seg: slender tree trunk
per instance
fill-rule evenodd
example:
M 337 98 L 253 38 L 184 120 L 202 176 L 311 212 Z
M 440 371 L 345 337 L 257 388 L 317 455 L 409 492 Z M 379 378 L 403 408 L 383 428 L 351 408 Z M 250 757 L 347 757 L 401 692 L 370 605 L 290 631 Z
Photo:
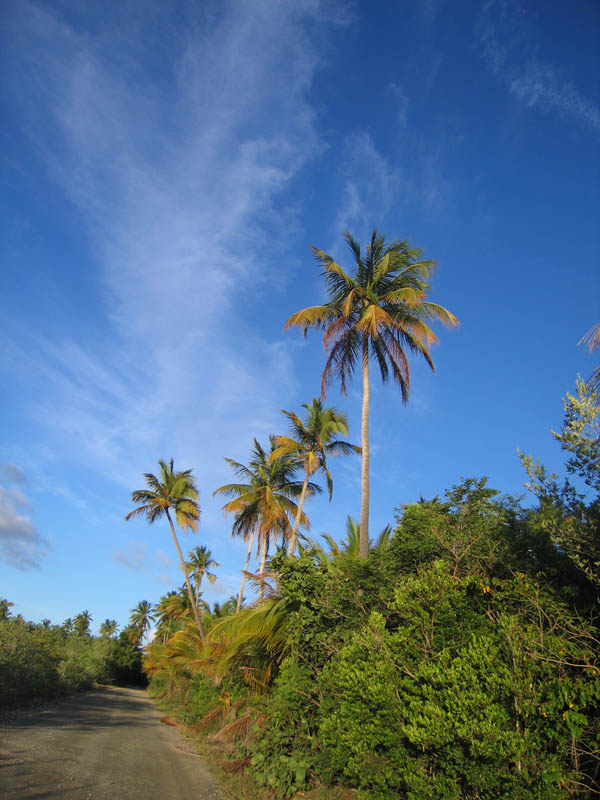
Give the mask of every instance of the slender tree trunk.
M 264 597 L 264 577 L 265 565 L 267 553 L 267 540 L 265 536 L 262 543 L 262 553 L 259 572 L 260 587 L 259 594 L 259 602 L 262 602 Z
M 361 507 L 360 530 L 360 558 L 365 560 L 368 556 L 369 546 L 369 405 L 370 393 L 368 359 L 368 338 L 363 334 L 362 372 L 363 384 L 363 394 L 361 428 L 362 461 L 361 474 Z
M 202 641 L 204 640 L 204 634 L 203 629 L 196 604 L 195 605 L 194 594 L 191 585 L 187 568 L 183 556 L 168 509 L 166 509 L 166 515 L 170 525 L 173 539 L 180 558 L 180 564 L 184 574 L 192 610 L 197 627 Z
M 255 534 L 255 529 L 253 529 L 251 535 L 245 564 L 243 572 L 242 581 L 239 593 L 237 603 L 236 612 L 237 614 L 240 610 L 243 598 L 243 592 L 245 584 L 247 577 L 247 572 L 251 555 L 251 552 Z
M 199 597 L 200 596 L 201 582 L 203 577 L 203 573 L 200 573 L 196 583 L 195 590 L 195 604 L 196 608 L 198 607 Z
M 300 498 L 299 500 L 297 512 L 290 540 L 288 551 L 289 556 L 293 555 L 296 544 L 297 536 L 303 505 L 307 491 L 309 479 L 309 473 L 307 468 Z

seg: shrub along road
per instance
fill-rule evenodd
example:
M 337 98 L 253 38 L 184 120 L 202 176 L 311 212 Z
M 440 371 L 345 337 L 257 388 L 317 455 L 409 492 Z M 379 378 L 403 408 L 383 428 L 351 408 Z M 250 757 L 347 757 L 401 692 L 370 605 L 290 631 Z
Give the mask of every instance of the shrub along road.
M 105 687 L 40 710 L 20 711 L 0 726 L 0 794 L 4 800 L 62 799 L 69 800 L 167 800 L 180 797 L 193 797 L 197 800 L 222 800 L 223 796 L 203 762 L 177 730 L 160 723 L 160 714 L 142 690 Z

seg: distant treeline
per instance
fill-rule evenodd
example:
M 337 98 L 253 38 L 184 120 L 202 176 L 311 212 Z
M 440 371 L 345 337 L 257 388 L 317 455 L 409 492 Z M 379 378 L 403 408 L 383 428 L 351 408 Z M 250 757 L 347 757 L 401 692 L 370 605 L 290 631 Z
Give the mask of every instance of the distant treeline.
M 27 621 L 20 615 L 12 616 L 10 610 L 13 604 L 3 598 L 0 602 L 0 707 L 7 708 L 50 699 L 66 694 L 91 688 L 94 683 L 146 683 L 141 668 L 141 653 L 126 629 L 120 636 L 106 634 L 99 637 L 91 636 L 89 630 L 90 616 L 87 611 L 61 625 L 52 625 L 49 619 L 39 624 Z

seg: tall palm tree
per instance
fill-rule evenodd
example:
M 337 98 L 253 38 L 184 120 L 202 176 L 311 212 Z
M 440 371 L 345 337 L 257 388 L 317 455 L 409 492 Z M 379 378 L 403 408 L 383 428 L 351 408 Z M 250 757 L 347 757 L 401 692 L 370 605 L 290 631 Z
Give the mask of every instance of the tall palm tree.
M 146 634 L 150 629 L 152 624 L 155 620 L 153 604 L 146 600 L 141 600 L 135 608 L 131 609 L 130 616 L 130 627 L 134 633 L 136 641 L 136 646 L 140 644 Z
M 141 504 L 125 516 L 126 521 L 135 516 L 145 516 L 150 525 L 165 515 L 169 523 L 173 540 L 177 550 L 185 580 L 194 617 L 201 639 L 205 638 L 202 625 L 194 600 L 194 596 L 186 564 L 175 531 L 170 512 L 174 511 L 176 522 L 185 533 L 190 529 L 196 533 L 200 514 L 198 502 L 198 494 L 191 470 L 175 472 L 173 468 L 173 459 L 168 463 L 159 459 L 160 479 L 150 472 L 144 475 L 148 489 L 133 491 L 132 502 Z
M 360 453 L 360 447 L 334 437 L 338 434 L 347 435 L 348 428 L 346 415 L 333 407 L 326 408 L 320 399 L 313 398 L 312 404 L 302 404 L 307 413 L 304 421 L 293 412 L 282 410 L 283 414 L 290 420 L 291 437 L 277 436 L 277 446 L 271 457 L 288 454 L 296 458 L 303 466 L 305 475 L 294 524 L 289 543 L 288 553 L 292 555 L 296 545 L 297 535 L 304 502 L 306 497 L 310 477 L 320 470 L 325 474 L 330 501 L 332 497 L 333 484 L 327 463 L 327 455 Z
M 235 514 L 231 535 L 240 535 L 250 541 L 238 599 L 238 612 L 241 605 L 254 536 L 258 536 L 258 548 L 261 554 L 260 570 L 260 601 L 263 597 L 263 580 L 266 558 L 271 537 L 280 533 L 284 541 L 289 539 L 292 528 L 289 520 L 299 512 L 293 498 L 299 497 L 302 492 L 302 484 L 294 479 L 299 462 L 292 456 L 286 453 L 273 458 L 273 453 L 277 448 L 277 439 L 271 435 L 269 453 L 255 439 L 251 458 L 247 466 L 231 459 L 225 459 L 237 476 L 245 482 L 226 484 L 212 492 L 234 498 L 223 506 L 223 512 Z M 307 489 L 311 494 L 321 489 L 310 482 Z M 300 522 L 308 528 L 308 519 L 301 512 Z
M 217 568 L 222 566 L 212 558 L 211 551 L 204 545 L 196 547 L 188 553 L 188 560 L 186 563 L 190 576 L 193 579 L 195 587 L 195 605 L 198 606 L 200 595 L 201 582 L 204 576 L 213 585 L 217 579 L 216 574 L 207 571 L 212 568 Z
M 346 231 L 345 237 L 354 258 L 354 276 L 349 275 L 329 255 L 312 246 L 313 254 L 322 267 L 329 299 L 326 304 L 305 308 L 293 314 L 283 327 L 300 326 L 305 334 L 311 326 L 324 330 L 323 343 L 328 356 L 322 376 L 322 396 L 335 377 L 340 379 L 342 393 L 346 393 L 346 383 L 360 363 L 362 371 L 363 394 L 361 426 L 362 462 L 361 483 L 360 558 L 367 558 L 369 545 L 369 357 L 376 359 L 384 383 L 391 374 L 400 387 L 403 402 L 407 403 L 410 387 L 410 372 L 405 350 L 424 357 L 430 368 L 434 368 L 429 349 L 438 339 L 427 324 L 437 319 L 450 327 L 459 323 L 457 318 L 443 307 L 425 300 L 434 262 L 421 259 L 422 251 L 410 247 L 406 241 L 394 241 L 386 245 L 384 238 L 374 230 L 364 256 L 358 242 Z
M 113 636 L 117 631 L 119 626 L 116 620 L 111 620 L 107 618 L 100 626 L 100 635 L 103 637 L 109 638 Z

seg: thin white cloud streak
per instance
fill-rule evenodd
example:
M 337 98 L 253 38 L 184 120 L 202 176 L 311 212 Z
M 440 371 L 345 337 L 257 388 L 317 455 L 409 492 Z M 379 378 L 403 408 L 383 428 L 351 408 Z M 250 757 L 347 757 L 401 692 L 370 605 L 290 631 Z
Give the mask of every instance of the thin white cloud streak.
M 165 88 L 140 63 L 129 63 L 120 48 L 134 31 L 119 31 L 113 44 L 75 31 L 42 7 L 21 3 L 10 19 L 15 37 L 12 75 L 24 96 L 22 111 L 32 141 L 52 176 L 82 214 L 102 275 L 106 311 L 112 323 L 104 347 L 92 350 L 84 341 L 39 342 L 37 366 L 45 374 L 47 391 L 36 400 L 37 420 L 52 419 L 52 435 L 71 446 L 71 456 L 125 484 L 160 458 L 176 454 L 182 466 L 194 464 L 201 484 L 215 479 L 215 460 L 227 455 L 239 458 L 253 435 L 264 436 L 277 416 L 281 389 L 295 384 L 287 349 L 249 332 L 241 320 L 284 249 L 272 246 L 278 235 L 284 240 L 275 199 L 321 147 L 307 97 L 319 61 L 304 29 L 304 22 L 317 20 L 324 10 L 320 3 L 273 4 L 268 1 L 220 6 L 211 27 L 193 26 L 182 48 L 171 54 L 175 79 Z M 133 52 L 148 57 L 140 43 L 133 41 Z
M 557 67 L 532 55 L 522 56 L 534 52 L 538 44 L 529 38 L 522 25 L 523 6 L 504 0 L 487 0 L 483 4 L 481 13 L 476 26 L 476 35 L 486 61 L 493 75 L 507 86 L 511 94 L 528 106 L 549 113 L 555 113 L 584 127 L 600 131 L 600 109 L 577 89 L 571 81 L 565 79 Z
M 8 564 L 22 571 L 34 568 L 39 568 L 47 553 L 47 542 L 38 532 L 30 516 L 31 507 L 28 500 L 19 489 L 0 486 L 0 558 Z
M 24 471 L 16 465 L 11 463 L 2 463 L 0 466 L 0 476 L 6 481 L 12 483 L 25 484 L 28 482 Z
M 401 170 L 392 166 L 389 162 L 377 149 L 370 134 L 364 130 L 347 137 L 341 168 L 343 179 L 343 193 L 335 224 L 336 231 L 350 230 L 359 241 L 365 241 L 370 234 L 377 220 L 382 220 L 389 212 L 397 197 L 403 182 Z

